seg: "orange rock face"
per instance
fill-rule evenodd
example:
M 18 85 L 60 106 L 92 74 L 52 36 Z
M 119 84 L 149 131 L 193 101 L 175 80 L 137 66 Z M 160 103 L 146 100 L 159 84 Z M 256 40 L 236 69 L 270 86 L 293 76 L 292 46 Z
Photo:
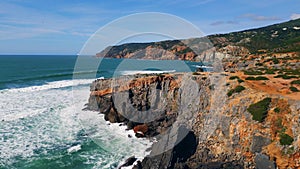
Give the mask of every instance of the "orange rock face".
M 139 125 L 135 126 L 133 130 L 134 130 L 135 133 L 139 132 L 146 133 L 148 130 L 148 126 L 145 124 L 141 125 Z

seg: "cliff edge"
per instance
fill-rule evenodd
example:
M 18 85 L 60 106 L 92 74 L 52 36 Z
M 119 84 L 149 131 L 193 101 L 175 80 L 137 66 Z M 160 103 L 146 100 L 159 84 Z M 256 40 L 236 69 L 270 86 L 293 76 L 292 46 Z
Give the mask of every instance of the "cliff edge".
M 153 144 L 151 154 L 133 168 L 151 169 L 174 168 L 190 169 L 211 168 L 294 168 L 300 168 L 300 122 L 300 106 L 299 99 L 286 97 L 258 89 L 242 77 L 232 78 L 241 72 L 216 74 L 204 72 L 190 74 L 186 73 L 182 74 L 137 75 L 122 77 L 114 79 L 96 80 L 91 84 L 91 93 L 87 109 L 98 111 L 105 115 L 105 119 L 111 122 L 124 122 L 129 129 L 134 129 L 137 137 L 147 137 L 158 140 Z

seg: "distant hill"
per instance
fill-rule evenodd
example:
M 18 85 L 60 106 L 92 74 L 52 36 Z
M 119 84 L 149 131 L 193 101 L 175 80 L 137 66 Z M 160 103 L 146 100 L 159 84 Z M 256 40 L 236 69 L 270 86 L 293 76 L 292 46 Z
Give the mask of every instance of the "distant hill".
M 221 34 L 213 35 L 209 36 L 209 40 L 210 38 L 216 46 L 220 47 L 224 47 L 224 45 L 232 44 L 245 47 L 253 54 L 263 52 L 263 51 L 268 52 L 300 52 L 300 19 L 296 19 L 298 20 L 293 20 L 286 22 L 272 25 L 260 28 L 225 34 Z M 222 37 L 226 38 L 227 42 L 223 44 L 214 40 Z
M 192 60 L 198 60 L 195 58 L 205 55 L 204 53 L 214 46 L 217 52 L 225 53 L 234 56 L 243 56 L 251 54 L 273 53 L 300 52 L 300 19 L 299 19 L 259 28 L 224 34 L 217 34 L 208 36 L 204 38 L 196 38 L 184 40 L 171 40 L 158 42 L 142 43 L 130 43 L 109 47 L 96 55 L 99 57 L 124 58 L 130 58 L 159 59 L 169 59 Z

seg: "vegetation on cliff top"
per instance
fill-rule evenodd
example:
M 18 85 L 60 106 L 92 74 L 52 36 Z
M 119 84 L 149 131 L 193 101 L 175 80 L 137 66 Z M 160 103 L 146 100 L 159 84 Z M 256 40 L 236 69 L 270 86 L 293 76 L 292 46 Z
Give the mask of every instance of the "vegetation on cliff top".
M 291 145 L 294 140 L 292 137 L 287 134 L 283 133 L 281 133 L 280 136 L 280 144 L 283 145 Z
M 299 19 L 286 22 L 268 26 L 256 29 L 252 29 L 238 32 L 234 32 L 225 34 L 221 34 L 211 35 L 207 37 L 216 48 L 217 50 L 230 45 L 235 46 L 243 47 L 249 50 L 250 54 L 271 53 L 298 52 L 300 52 L 300 30 L 297 28 L 300 28 L 300 19 Z M 193 44 L 203 42 L 210 43 L 203 38 L 195 38 L 187 40 L 170 40 L 158 42 L 144 43 L 133 43 L 123 44 L 118 46 L 114 46 L 110 47 L 105 50 L 106 55 L 102 56 L 101 52 L 97 54 L 98 56 L 107 57 L 123 57 L 129 54 L 145 49 L 149 47 L 166 50 L 178 55 L 182 56 L 189 52 L 191 52 L 195 54 L 192 49 L 186 46 L 185 41 L 193 41 Z M 280 62 L 278 59 L 274 58 L 272 63 L 276 64 Z M 204 51 L 203 49 L 200 50 Z
M 256 54 L 260 53 L 277 52 L 300 52 L 300 43 L 299 45 L 300 37 L 300 33 L 299 29 L 300 23 L 300 19 L 296 19 L 298 20 L 293 20 L 286 22 L 272 25 L 260 28 L 231 33 L 220 35 L 214 35 L 209 37 L 214 38 L 224 37 L 231 43 L 236 44 L 240 46 L 246 47 L 251 53 Z
M 235 88 L 228 91 L 227 96 L 229 97 L 233 95 L 235 93 L 239 93 L 243 91 L 244 89 L 245 91 L 245 87 L 238 85 L 240 86 L 238 86 Z
M 251 77 L 247 77 L 246 80 L 256 80 L 254 81 L 263 80 L 270 80 L 266 77 L 262 76 L 255 77 L 249 76 Z
M 263 122 L 267 115 L 269 107 L 269 105 L 271 102 L 271 98 L 266 98 L 262 100 L 249 106 L 247 110 L 252 114 L 252 119 L 257 121 L 259 122 Z

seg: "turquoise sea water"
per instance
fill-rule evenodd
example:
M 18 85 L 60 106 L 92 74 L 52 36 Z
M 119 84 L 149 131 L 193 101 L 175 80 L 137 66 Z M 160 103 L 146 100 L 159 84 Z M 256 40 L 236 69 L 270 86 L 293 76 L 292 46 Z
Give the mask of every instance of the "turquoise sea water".
M 75 69 L 76 79 L 73 79 L 74 68 L 77 58 L 76 56 L 0 56 L 0 169 L 7 169 L 93 169 L 102 169 L 117 168 L 118 165 L 127 158 L 133 155 L 141 158 L 147 154 L 146 150 L 151 144 L 148 140 L 144 139 L 128 138 L 127 134 L 133 134 L 132 131 L 125 131 L 125 126 L 119 126 L 119 124 L 109 124 L 103 120 L 103 116 L 96 112 L 82 111 L 88 99 L 89 93 L 89 85 L 94 79 L 102 77 L 107 78 L 111 77 L 115 75 L 132 74 L 138 72 L 154 72 L 165 71 L 169 72 L 180 71 L 187 71 L 186 67 L 180 65 L 187 65 L 189 71 L 194 71 L 199 63 L 176 61 L 153 61 L 110 59 L 104 59 L 96 69 L 87 65 L 96 63 L 100 58 L 86 57 L 81 69 Z

